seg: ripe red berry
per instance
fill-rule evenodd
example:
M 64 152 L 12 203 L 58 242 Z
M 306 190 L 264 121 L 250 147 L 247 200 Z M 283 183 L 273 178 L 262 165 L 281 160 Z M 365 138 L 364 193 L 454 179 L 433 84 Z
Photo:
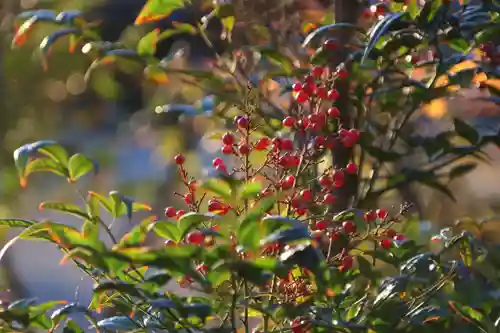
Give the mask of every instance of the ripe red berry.
M 316 148 L 320 148 L 324 146 L 326 142 L 326 138 L 323 136 L 318 136 L 314 138 L 314 144 Z
M 185 213 L 185 211 L 183 210 L 179 210 L 178 212 L 177 210 L 176 217 L 178 219 L 184 215 Z
M 399 234 L 395 236 L 392 238 L 396 241 L 405 241 L 407 239 L 406 236 L 402 235 L 403 234 Z
M 356 164 L 354 163 L 348 163 L 346 167 L 346 169 L 347 173 L 352 174 L 356 174 L 358 172 L 358 168 Z
M 244 143 L 238 146 L 238 150 L 241 155 L 248 155 L 250 152 L 250 146 L 248 144 Z
M 167 207 L 164 212 L 166 217 L 172 218 L 173 217 L 176 215 L 176 209 L 173 207 Z
M 379 209 L 378 208 L 376 212 L 378 217 L 381 220 L 385 220 L 387 218 L 388 214 L 387 210 L 386 210 L 382 208 Z
M 213 167 L 222 166 L 224 165 L 224 162 L 222 158 L 218 157 L 216 158 L 212 161 L 212 163 Z
M 292 91 L 297 92 L 301 91 L 302 89 L 302 84 L 299 82 L 295 83 L 292 86 Z
M 325 41 L 323 45 L 324 48 L 331 51 L 338 49 L 338 44 L 336 40 L 332 39 L 329 39 Z
M 343 183 L 345 179 L 345 173 L 341 170 L 337 170 L 339 169 L 335 170 L 334 169 L 333 175 L 333 179 L 334 183 Z
M 397 234 L 397 232 L 393 229 L 388 229 L 385 231 L 385 235 L 390 238 L 392 238 L 396 236 Z
M 330 205 L 335 203 L 336 201 L 336 199 L 334 195 L 330 193 L 328 193 L 324 195 L 323 199 L 323 203 L 326 204 Z
M 337 74 L 340 79 L 343 79 L 347 77 L 348 73 L 346 69 L 342 68 L 341 70 L 340 68 Z
M 313 195 L 312 190 L 308 189 L 305 189 L 300 192 L 300 197 L 305 201 L 311 201 L 313 199 Z
M 328 91 L 326 87 L 325 86 L 321 86 L 316 89 L 316 95 L 321 99 L 327 99 L 328 95 Z
M 280 148 L 282 150 L 288 151 L 292 151 L 293 149 L 293 141 L 289 139 L 285 139 L 281 141 Z
M 320 185 L 324 187 L 328 187 L 332 185 L 332 181 L 330 177 L 326 175 L 322 175 L 319 179 L 319 181 Z
M 327 96 L 328 100 L 334 101 L 338 99 L 339 98 L 339 94 L 337 90 L 335 89 L 333 89 L 329 91 L 328 92 Z
M 237 126 L 241 129 L 247 129 L 249 125 L 249 121 L 247 117 L 240 117 L 237 122 Z
M 181 165 L 184 164 L 185 160 L 185 157 L 181 154 L 179 154 L 174 157 L 175 162 L 177 165 Z
M 347 255 L 342 259 L 342 263 L 341 264 L 343 268 L 343 270 L 347 270 L 351 268 L 352 268 L 354 261 L 352 256 Z
M 344 221 L 342 225 L 343 229 L 345 233 L 350 234 L 355 233 L 357 228 L 353 221 Z
M 365 8 L 367 9 L 363 10 L 362 15 L 364 18 L 369 19 L 373 18 L 373 13 L 370 8 Z
M 307 210 L 302 208 L 300 208 L 296 210 L 296 214 L 299 216 L 302 216 L 306 214 L 307 212 Z
M 233 153 L 233 149 L 232 145 L 223 145 L 221 149 L 221 152 L 226 155 L 229 155 Z
M 222 142 L 226 145 L 232 145 L 234 142 L 235 141 L 234 137 L 235 136 L 230 133 L 225 133 L 222 137 Z
M 315 229 L 318 230 L 324 230 L 328 227 L 329 223 L 327 220 L 320 220 L 322 221 L 318 221 L 315 225 Z
M 283 123 L 282 121 L 283 126 L 288 127 L 293 127 L 295 125 L 296 121 L 296 119 L 294 117 L 288 116 L 283 120 Z
M 295 182 L 295 177 L 292 175 L 290 175 L 285 178 L 284 179 L 281 183 L 281 187 L 286 190 L 292 188 Z
M 337 241 L 340 237 L 340 233 L 337 231 L 331 231 L 328 235 L 331 240 L 333 241 Z
M 327 110 L 327 111 L 328 116 L 331 118 L 339 118 L 340 116 L 340 110 L 336 107 L 332 107 Z
M 198 231 L 192 231 L 194 232 L 190 232 L 186 237 L 186 242 L 190 244 L 194 244 L 198 245 L 203 243 L 205 239 L 205 235 L 202 232 Z
M 316 66 L 311 69 L 311 74 L 312 76 L 317 78 L 321 77 L 324 72 L 325 71 L 323 67 L 317 66 Z
M 194 198 L 192 193 L 188 193 L 183 196 L 185 197 L 183 197 L 186 204 L 189 205 L 193 203 Z
M 216 200 L 209 200 L 208 205 L 208 211 L 211 212 L 220 211 L 224 209 L 224 205 L 218 201 Z
M 300 104 L 304 104 L 309 99 L 309 95 L 305 92 L 304 91 L 299 91 L 295 97 L 296 101 Z
M 263 137 L 259 139 L 255 145 L 255 149 L 259 151 L 267 149 L 270 144 L 270 139 L 267 137 Z
M 392 243 L 393 242 L 389 239 L 382 239 L 384 240 L 380 240 L 379 245 L 381 248 L 385 249 L 389 249 L 391 247 Z
M 367 211 L 364 215 L 364 220 L 368 223 L 374 222 L 377 219 L 377 215 L 375 211 L 371 210 L 369 211 Z

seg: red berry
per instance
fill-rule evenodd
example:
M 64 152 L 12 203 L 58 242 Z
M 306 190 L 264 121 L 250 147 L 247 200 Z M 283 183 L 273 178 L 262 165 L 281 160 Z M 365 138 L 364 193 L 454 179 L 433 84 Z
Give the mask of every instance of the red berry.
M 328 100 L 334 101 L 338 99 L 339 98 L 339 94 L 337 90 L 335 89 L 333 89 L 329 91 L 328 92 L 327 96 Z
M 184 164 L 185 160 L 185 157 L 181 154 L 179 154 L 174 157 L 175 162 L 177 165 L 181 165 Z
M 215 168 L 216 171 L 223 174 L 227 174 L 227 169 L 225 165 L 217 165 Z
M 185 213 L 185 211 L 183 210 L 179 210 L 178 212 L 177 210 L 176 217 L 178 219 L 184 215 Z
M 326 204 L 330 205 L 335 203 L 336 201 L 336 199 L 334 195 L 330 193 L 328 193 L 324 195 L 323 199 L 323 203 Z
M 173 217 L 176 215 L 176 209 L 173 207 L 167 207 L 164 212 L 166 217 L 172 218 Z
M 382 208 L 379 209 L 378 208 L 376 212 L 378 217 L 381 220 L 385 220 L 387 218 L 388 214 L 387 210 L 386 210 Z
M 377 219 L 377 215 L 375 211 L 371 210 L 369 211 L 367 211 L 364 215 L 364 220 L 369 223 L 373 222 Z
M 339 74 L 337 74 L 340 79 L 343 79 L 347 77 L 348 73 L 346 69 L 343 68 L 339 70 L 338 73 Z
M 324 68 L 323 68 L 319 66 L 316 66 L 312 68 L 311 71 L 312 76 L 313 76 L 317 78 L 321 77 L 324 72 Z
M 281 141 L 280 149 L 287 151 L 292 151 L 293 149 L 293 141 L 289 139 L 285 139 Z
M 315 229 L 318 230 L 324 230 L 328 227 L 329 223 L 327 220 L 320 220 L 322 221 L 318 221 L 315 225 Z
M 313 199 L 313 195 L 312 190 L 308 189 L 305 189 L 301 191 L 300 194 L 299 194 L 302 199 L 302 200 L 307 201 L 311 201 Z
M 213 167 L 222 166 L 224 166 L 224 160 L 223 162 L 222 158 L 218 157 L 216 158 L 212 161 L 212 163 Z
M 336 107 L 332 107 L 327 110 L 327 112 L 328 116 L 332 118 L 339 118 L 340 116 L 340 110 Z
M 224 209 L 224 205 L 218 201 L 216 200 L 209 200 L 208 205 L 208 211 L 211 212 L 220 211 Z
M 240 117 L 237 122 L 237 124 L 240 129 L 247 129 L 249 125 L 249 121 L 247 117 Z
M 344 270 L 346 270 L 352 268 L 354 261 L 352 256 L 347 255 L 342 259 L 342 263 L 341 264 Z
M 379 242 L 379 246 L 384 249 L 389 249 L 391 246 L 392 245 L 392 241 L 389 239 L 384 239 Z
M 225 133 L 222 137 L 222 142 L 226 145 L 232 145 L 234 142 L 234 136 L 230 133 Z
M 328 235 L 331 240 L 333 241 L 337 241 L 340 237 L 340 233 L 337 231 L 331 231 Z
M 331 178 L 326 175 L 324 175 L 320 177 L 319 180 L 320 185 L 324 187 L 328 187 L 332 185 L 332 181 Z
M 183 197 L 186 204 L 189 205 L 193 203 L 194 198 L 192 193 L 188 193 L 183 196 L 185 197 Z
M 362 16 L 365 18 L 369 19 L 373 17 L 373 13 L 370 8 L 367 8 L 363 11 Z
M 206 274 L 207 273 L 209 268 L 208 266 L 204 264 L 201 264 L 196 267 L 196 269 L 197 271 L 203 274 Z
M 385 231 L 385 235 L 390 238 L 392 238 L 396 236 L 397 234 L 398 233 L 394 230 L 392 229 L 388 229 Z
M 406 236 L 402 235 L 403 234 L 399 234 L 395 236 L 392 238 L 396 241 L 403 241 L 407 239 Z
M 335 170 L 334 169 L 333 175 L 333 179 L 334 183 L 343 183 L 345 179 L 345 173 L 341 170 L 337 170 L 339 169 Z
M 288 116 L 283 120 L 283 123 L 282 121 L 283 126 L 288 127 L 293 127 L 295 125 L 296 121 L 296 119 L 294 117 Z
M 321 86 L 316 89 L 316 95 L 321 99 L 326 99 L 328 96 L 328 91 L 326 87 L 325 86 Z
M 304 91 L 299 91 L 295 97 L 296 101 L 300 104 L 304 104 L 309 99 L 309 95 L 305 92 Z
M 307 212 L 307 210 L 305 209 L 297 209 L 296 212 L 297 215 L 302 216 L 306 214 Z
M 299 82 L 295 83 L 292 86 L 292 91 L 297 92 L 301 91 L 302 89 L 302 84 Z
M 314 138 L 314 141 L 315 147 L 319 148 L 324 146 L 326 142 L 326 138 L 323 136 L 318 136 Z
M 378 5 L 377 7 L 376 5 L 375 14 L 376 14 L 380 16 L 384 15 L 386 11 L 386 8 L 382 5 Z
M 293 175 L 289 175 L 281 182 L 281 187 L 286 190 L 292 188 L 295 182 L 295 177 Z
M 357 141 L 360 137 L 360 132 L 356 129 L 351 129 L 347 132 L 350 133 L 347 135 L 355 141 Z
M 352 233 L 356 232 L 356 226 L 353 221 L 344 221 L 342 225 L 344 232 L 348 234 L 352 234 Z
M 354 163 L 348 163 L 346 167 L 346 169 L 347 173 L 352 174 L 356 174 L 358 170 L 358 168 L 356 164 Z
M 336 40 L 330 39 L 329 39 L 324 42 L 323 47 L 328 50 L 333 51 L 331 50 L 336 50 L 338 48 L 338 44 Z
M 232 145 L 223 145 L 222 149 L 221 147 L 221 152 L 226 155 L 229 155 L 233 153 L 233 149 Z
M 264 150 L 270 145 L 270 139 L 267 137 L 263 137 L 259 139 L 255 145 L 255 149 L 259 151 Z
M 250 146 L 248 144 L 244 143 L 238 146 L 238 150 L 241 155 L 248 155 L 250 152 Z
M 202 232 L 198 231 L 192 231 L 194 232 L 190 232 L 186 237 L 186 242 L 190 244 L 201 244 L 203 243 L 205 239 L 205 235 Z

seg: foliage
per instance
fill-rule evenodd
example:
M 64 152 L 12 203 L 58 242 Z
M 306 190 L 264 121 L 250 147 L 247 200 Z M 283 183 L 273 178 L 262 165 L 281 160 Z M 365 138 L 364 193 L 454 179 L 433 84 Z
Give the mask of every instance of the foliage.
M 381 4 L 361 14 L 373 24 L 368 32 L 356 21 L 328 23 L 303 38 L 303 53 L 287 53 L 287 46 L 262 37 L 257 43 L 240 47 L 228 38 L 227 53 L 218 56 L 217 72 L 185 71 L 188 82 L 199 85 L 215 96 L 211 106 L 197 109 L 201 113 L 208 111 L 233 129 L 211 136 L 221 140 L 221 151 L 231 162 L 218 157 L 212 163 L 217 176 L 209 180 L 193 179 L 185 168 L 185 156 L 177 155 L 174 160 L 184 185 L 185 210 L 167 206 L 164 218 L 150 217 L 137 224 L 120 240 L 113 235 L 109 225 L 122 215 L 132 219 L 135 211 L 151 209 L 113 190 L 108 196 L 92 192 L 81 195 L 81 204 L 43 202 L 39 209 L 51 209 L 81 218 L 81 227 L 75 228 L 54 222 L 19 219 L 0 220 L 3 225 L 25 229 L 6 245 L 2 254 L 18 239 L 44 240 L 55 244 L 65 255 L 64 262 L 70 262 L 96 281 L 91 304 L 53 302 L 40 305 L 29 299 L 6 305 L 0 316 L 6 331 L 23 331 L 31 326 L 51 330 L 63 324 L 70 331 L 82 331 L 69 317 L 82 312 L 94 328 L 105 331 L 147 331 L 151 330 L 237 332 L 242 325 L 246 333 L 253 329 L 262 332 L 398 332 L 437 331 L 494 332 L 499 324 L 498 287 L 498 248 L 480 241 L 480 235 L 469 231 L 445 230 L 434 239 L 439 247 L 429 250 L 402 232 L 409 206 L 404 204 L 397 212 L 375 206 L 377 199 L 384 193 L 416 181 L 453 196 L 444 183 L 473 169 L 473 164 L 460 165 L 445 173 L 443 169 L 465 156 L 485 160 L 480 148 L 489 143 L 498 143 L 498 135 L 488 136 L 458 118 L 453 129 L 434 138 L 420 138 L 412 131 L 413 117 L 422 106 L 479 80 L 495 94 L 496 54 L 487 43 L 498 22 L 497 5 L 490 0 L 477 5 L 462 4 L 459 10 L 450 10 L 450 1 L 430 0 L 421 7 L 413 1 Z M 97 51 L 87 76 L 100 67 L 132 61 L 148 74 L 160 73 L 162 83 L 172 72 L 167 61 L 154 58 L 156 44 L 179 31 L 206 36 L 204 23 L 217 17 L 224 22 L 224 36 L 233 34 L 240 20 L 231 4 L 223 2 L 197 26 L 178 25 L 172 30 L 152 30 L 138 43 L 137 50 L 120 48 L 119 44 L 99 41 L 78 13 L 27 12 L 13 42 L 20 44 L 35 22 L 48 21 L 65 27 L 42 44 L 42 54 L 60 37 L 70 35 L 85 41 L 84 52 Z M 22 185 L 26 185 L 30 173 L 51 171 L 73 183 L 98 169 L 94 161 L 80 154 L 69 156 L 65 149 L 51 140 L 24 145 L 13 154 Z M 185 2 L 150 0 L 136 23 L 155 21 Z M 285 77 L 299 77 L 300 81 L 279 87 L 290 97 L 288 105 L 276 104 L 269 96 L 269 82 Z M 428 156 L 425 164 L 397 173 L 384 171 L 420 150 Z M 182 297 L 163 289 L 170 280 L 189 290 L 201 292 L 200 296 Z M 161 248 L 147 246 L 146 239 L 151 233 L 166 240 Z M 422 78 L 413 77 L 418 67 L 427 70 Z M 110 248 L 102 241 L 101 232 L 114 243 Z M 447 55 L 447 46 L 461 53 Z M 429 57 L 415 59 L 430 49 Z M 478 47 L 486 54 L 474 56 Z M 369 176 L 364 175 L 367 166 L 373 170 Z M 253 328 L 249 319 L 259 320 Z

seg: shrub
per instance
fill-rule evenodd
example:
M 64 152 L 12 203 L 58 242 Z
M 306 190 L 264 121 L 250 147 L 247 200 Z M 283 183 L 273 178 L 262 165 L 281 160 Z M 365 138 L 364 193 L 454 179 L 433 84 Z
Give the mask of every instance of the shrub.
M 19 219 L 2 219 L 1 224 L 24 229 L 18 238 L 50 241 L 64 253 L 66 259 L 96 281 L 91 304 L 51 302 L 40 305 L 24 299 L 5 306 L 0 316 L 6 331 L 23 331 L 31 326 L 51 330 L 63 324 L 68 331 L 82 331 L 70 318 L 73 313 L 84 313 L 92 326 L 105 331 L 141 331 L 286 332 L 361 332 L 474 331 L 492 332 L 498 328 L 498 250 L 467 231 L 443 230 L 431 250 L 402 232 L 410 204 L 398 208 L 376 206 L 377 199 L 386 192 L 417 181 L 453 196 L 440 179 L 453 179 L 474 168 L 473 164 L 460 164 L 447 173 L 441 173 L 444 167 L 465 156 L 481 158 L 480 147 L 498 140 L 498 136 L 487 136 L 457 118 L 454 131 L 426 140 L 412 134 L 410 121 L 422 105 L 446 96 L 457 86 L 469 86 L 473 78 L 488 77 L 481 83 L 495 92 L 494 54 L 486 52 L 486 57 L 474 57 L 471 53 L 491 36 L 498 27 L 485 25 L 498 20 L 495 3 L 485 2 L 478 6 L 463 4 L 458 11 L 450 9 L 450 2 L 433 0 L 419 8 L 415 1 L 380 4 L 362 16 L 377 22 L 366 35 L 356 24 L 356 11 L 338 11 L 337 23 L 318 28 L 303 40 L 306 49 L 330 31 L 338 37 L 324 40 L 306 65 L 298 67 L 293 59 L 274 48 L 246 45 L 247 62 L 259 55 L 253 70 L 238 67 L 243 57 L 233 49 L 224 58 L 237 61 L 228 86 L 219 74 L 190 71 L 183 73 L 218 96 L 213 114 L 227 121 L 229 129 L 211 136 L 221 141 L 221 157 L 214 158 L 212 166 L 218 176 L 210 179 L 191 178 L 182 154 L 173 159 L 185 188 L 184 207 L 166 207 L 164 218 L 153 217 L 143 220 L 120 239 L 115 238 L 108 223 L 124 215 L 131 220 L 135 211 L 151 209 L 113 190 L 107 196 L 93 192 L 81 195 L 81 204 L 45 202 L 39 206 L 82 218 L 81 229 L 54 222 Z M 64 148 L 53 141 L 41 141 L 20 147 L 14 154 L 22 185 L 27 185 L 27 177 L 34 172 L 52 172 L 66 178 L 70 185 L 97 168 L 94 161 L 80 154 L 70 156 Z M 123 58 L 140 60 L 149 74 L 170 72 L 153 57 L 156 29 L 139 42 L 137 50 L 102 49 L 106 45 L 92 40 L 90 46 L 102 48 L 91 70 Z M 268 99 L 262 86 L 247 80 L 258 74 L 258 82 L 279 76 L 297 76 L 301 80 L 283 88 L 292 92 L 292 101 L 286 110 Z M 426 164 L 394 174 L 384 170 L 412 154 L 417 148 L 429 155 Z M 182 287 L 201 292 L 201 296 L 183 297 L 162 289 L 172 279 Z M 228 34 L 233 27 L 230 3 L 216 6 L 213 16 L 221 14 Z M 152 233 L 166 240 L 164 247 L 147 247 L 145 238 Z M 58 20 L 74 26 L 71 34 L 85 33 L 85 26 L 75 20 Z M 432 57 L 416 62 L 406 61 L 431 47 Z M 420 81 L 411 77 L 416 67 L 425 67 L 428 72 Z M 262 75 L 261 59 L 278 68 Z M 445 56 L 445 46 L 459 50 L 462 54 Z M 112 248 L 105 245 L 99 234 L 103 233 L 113 241 Z M 203 34 L 203 25 L 181 29 Z M 369 177 L 364 176 L 367 166 L 373 170 Z M 263 100 L 274 107 L 264 109 Z M 15 36 L 19 40 L 26 27 Z M 158 7 L 157 16 L 166 10 Z

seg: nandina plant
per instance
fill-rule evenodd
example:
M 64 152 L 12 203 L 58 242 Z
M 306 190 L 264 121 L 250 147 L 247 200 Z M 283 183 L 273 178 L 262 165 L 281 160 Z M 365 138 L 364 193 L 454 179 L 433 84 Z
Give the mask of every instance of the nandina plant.
M 450 8 L 450 2 L 432 0 L 420 8 L 415 1 L 383 3 L 363 11 L 353 4 L 351 14 L 337 8 L 337 23 L 320 27 L 303 39 L 303 52 L 318 44 L 302 63 L 270 47 L 247 45 L 219 56 L 223 63 L 236 65 L 218 68 L 231 77 L 225 82 L 219 74 L 187 71 L 190 80 L 218 96 L 213 114 L 226 120 L 227 130 L 210 135 L 221 142 L 221 154 L 212 163 L 217 176 L 210 179 L 193 179 L 181 154 L 174 160 L 185 188 L 182 207 L 167 206 L 164 217 L 153 216 L 142 221 L 119 240 L 110 229 L 110 222 L 122 216 L 132 219 L 135 211 L 151 209 L 114 190 L 107 195 L 91 192 L 81 194 L 80 204 L 45 202 L 39 206 L 82 218 L 80 229 L 53 222 L 18 219 L 1 220 L 1 224 L 24 229 L 18 238 L 52 241 L 65 255 L 65 259 L 96 281 L 92 304 L 70 303 L 61 307 L 62 300 L 39 305 L 24 299 L 5 307 L 0 316 L 7 331 L 23 331 L 32 326 L 52 330 L 60 326 L 73 331 L 81 330 L 70 318 L 73 313 L 82 312 L 94 328 L 107 331 L 195 331 L 324 332 L 337 331 L 348 332 L 487 331 L 495 331 L 499 314 L 497 302 L 498 264 L 497 249 L 467 232 L 442 231 L 432 252 L 402 232 L 411 202 L 400 207 L 378 207 L 377 199 L 383 193 L 417 181 L 454 196 L 440 180 L 454 178 L 474 168 L 470 163 L 442 173 L 445 166 L 467 155 L 480 157 L 480 148 L 498 137 L 483 135 L 468 124 L 456 118 L 454 130 L 433 138 L 418 137 L 411 129 L 412 117 L 426 103 L 449 94 L 457 86 L 468 86 L 481 73 L 482 84 L 495 92 L 495 56 L 490 46 L 481 46 L 486 56 L 474 56 L 475 47 L 488 40 L 497 27 L 485 28 L 484 19 L 496 22 L 496 3 L 464 4 L 457 11 Z M 100 52 L 89 72 L 123 58 L 140 60 L 149 76 L 164 78 L 169 69 L 152 55 L 159 31 L 153 31 L 140 42 L 137 50 L 119 49 L 117 45 L 98 42 L 74 12 L 52 17 L 48 12 L 35 12 L 14 38 L 17 44 L 40 17 L 72 28 L 47 38 L 43 52 L 59 37 L 69 33 L 90 41 L 84 49 L 98 48 Z M 95 169 L 95 162 L 80 154 L 70 156 L 64 148 L 53 141 L 41 141 L 20 147 L 14 155 L 22 185 L 26 186 L 29 174 L 46 170 L 62 176 L 71 184 Z M 296 83 L 282 87 L 292 93 L 288 106 L 275 105 L 260 84 L 263 79 L 283 75 L 296 78 Z M 394 165 L 418 149 L 426 151 L 428 162 L 393 174 Z M 211 17 L 222 16 L 228 34 L 236 24 L 230 4 L 217 4 Z M 184 298 L 163 289 L 170 280 L 201 295 Z M 151 0 L 142 19 L 164 14 L 173 8 Z M 149 233 L 165 239 L 165 246 L 151 248 L 145 241 Z M 355 21 L 360 15 L 374 24 L 368 34 Z M 197 27 L 181 25 L 177 29 L 204 34 L 203 23 Z M 263 69 L 262 59 L 278 67 L 278 74 Z M 113 246 L 105 246 L 100 237 L 101 232 L 111 239 Z M 421 78 L 412 76 L 418 66 L 427 70 Z M 446 56 L 448 46 L 460 50 L 461 54 Z M 430 57 L 417 59 L 418 54 L 431 49 Z M 374 172 L 364 177 L 368 165 Z M 241 67 L 242 60 L 253 66 Z M 323 38 L 330 31 L 336 36 Z

